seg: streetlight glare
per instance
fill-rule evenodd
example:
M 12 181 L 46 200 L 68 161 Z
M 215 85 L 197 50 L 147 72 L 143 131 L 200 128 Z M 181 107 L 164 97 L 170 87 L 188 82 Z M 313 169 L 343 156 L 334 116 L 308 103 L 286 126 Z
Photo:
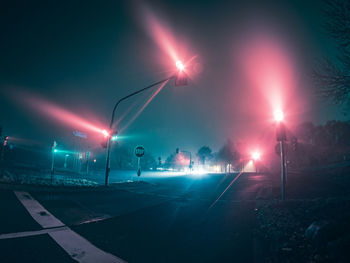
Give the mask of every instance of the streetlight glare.
M 275 109 L 274 114 L 275 121 L 279 122 L 283 121 L 284 117 L 284 115 L 282 111 L 280 110 L 276 110 Z
M 104 136 L 104 137 L 108 137 L 109 136 L 109 132 L 108 131 L 104 129 L 104 130 L 101 131 Z
M 183 71 L 185 69 L 185 65 L 181 62 L 183 61 L 178 60 L 177 62 L 176 60 L 176 67 L 177 67 L 179 71 Z
M 261 153 L 256 151 L 257 152 L 253 152 L 252 155 L 252 159 L 255 160 L 255 161 L 260 159 L 261 155 Z

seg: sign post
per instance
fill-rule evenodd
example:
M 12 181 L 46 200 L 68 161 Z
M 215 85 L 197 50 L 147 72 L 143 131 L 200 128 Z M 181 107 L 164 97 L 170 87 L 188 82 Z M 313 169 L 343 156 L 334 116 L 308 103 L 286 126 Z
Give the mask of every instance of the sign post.
M 86 175 L 88 175 L 89 171 L 89 166 L 90 152 L 88 147 L 88 151 L 86 153 Z
M 52 156 L 51 171 L 51 184 L 53 183 L 54 169 L 55 154 L 56 150 L 57 142 L 55 141 L 53 141 L 52 152 Z
M 140 158 L 144 156 L 145 150 L 143 146 L 141 145 L 137 146 L 136 146 L 135 150 L 135 154 L 138 159 L 138 168 L 137 172 L 138 178 L 141 174 L 140 159 Z

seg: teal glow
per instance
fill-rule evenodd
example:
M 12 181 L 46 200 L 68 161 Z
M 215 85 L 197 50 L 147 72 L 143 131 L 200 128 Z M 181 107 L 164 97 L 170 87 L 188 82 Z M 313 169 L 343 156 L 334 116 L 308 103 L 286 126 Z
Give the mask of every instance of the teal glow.
M 71 155 L 77 154 L 80 152 L 76 152 L 67 150 L 56 149 L 53 149 L 53 152 L 56 153 L 62 153 L 68 155 L 72 154 Z

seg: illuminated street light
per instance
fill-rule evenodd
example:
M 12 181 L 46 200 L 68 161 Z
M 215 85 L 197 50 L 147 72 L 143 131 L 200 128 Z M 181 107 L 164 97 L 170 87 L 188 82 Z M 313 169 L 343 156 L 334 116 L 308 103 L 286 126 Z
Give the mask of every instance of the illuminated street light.
M 284 119 L 284 115 L 283 111 L 279 110 L 275 110 L 274 113 L 274 118 L 276 122 L 282 122 Z
M 103 131 L 102 129 L 102 134 L 103 134 L 105 138 L 109 137 L 110 135 L 108 131 L 104 129 Z
M 261 156 L 260 152 L 256 152 L 258 151 L 252 153 L 252 159 L 255 161 L 260 160 Z
M 188 83 L 188 79 L 187 75 L 185 71 L 185 65 L 179 60 L 177 61 L 176 62 L 176 66 L 178 70 L 177 74 L 175 76 L 175 86 L 186 86 Z
M 140 93 L 156 86 L 159 85 L 166 83 L 171 79 L 175 79 L 175 86 L 183 86 L 187 85 L 187 75 L 184 71 L 185 67 L 183 63 L 181 61 L 177 61 L 175 64 L 178 70 L 178 72 L 165 79 L 162 80 L 154 83 L 146 87 L 132 93 L 118 100 L 113 109 L 109 129 L 112 130 L 116 110 L 119 104 L 123 101 L 131 97 Z M 106 139 L 106 153 L 107 151 L 106 157 L 106 161 L 105 182 L 105 186 L 108 186 L 108 181 L 110 169 L 110 154 L 111 144 L 110 146 L 111 139 L 110 132 L 109 134 L 106 130 L 102 131 Z M 105 145 L 104 143 L 103 146 Z
M 179 60 L 177 61 L 176 62 L 176 67 L 177 67 L 179 71 L 184 71 L 185 67 L 186 66 L 182 63 L 183 62 Z
M 257 174 L 258 170 L 258 166 L 257 168 L 258 164 L 257 166 L 259 159 L 260 161 L 261 155 L 262 154 L 258 151 L 256 151 L 252 153 L 251 156 L 252 160 L 250 161 L 254 164 L 255 168 L 255 171 Z

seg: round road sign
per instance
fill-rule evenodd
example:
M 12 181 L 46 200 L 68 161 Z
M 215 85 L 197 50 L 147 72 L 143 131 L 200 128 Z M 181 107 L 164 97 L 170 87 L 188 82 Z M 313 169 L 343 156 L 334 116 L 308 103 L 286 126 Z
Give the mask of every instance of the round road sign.
M 135 148 L 135 153 L 136 157 L 140 158 L 140 157 L 144 156 L 145 150 L 143 146 L 140 145 Z

